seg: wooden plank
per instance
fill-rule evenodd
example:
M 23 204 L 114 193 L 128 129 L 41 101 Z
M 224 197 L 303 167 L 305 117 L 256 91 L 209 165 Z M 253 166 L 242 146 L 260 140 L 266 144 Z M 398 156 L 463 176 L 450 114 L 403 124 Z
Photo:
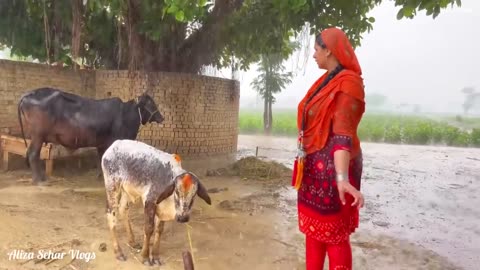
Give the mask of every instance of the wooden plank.
M 5 151 L 19 155 L 23 156 L 24 158 L 26 155 L 26 150 L 25 146 L 18 143 L 14 141 L 6 140 L 1 139 L 3 140 L 3 145 L 4 151 Z
M 58 144 L 47 143 L 42 146 L 42 151 L 43 151 L 41 155 L 42 159 L 53 159 L 63 157 L 71 157 L 84 155 L 89 154 L 95 151 L 96 153 L 96 147 L 89 147 L 77 149 L 72 151 Z M 10 145 L 15 145 L 13 149 L 11 146 L 12 151 L 21 155 L 25 155 L 21 149 L 21 145 L 25 149 L 25 143 L 22 138 L 12 136 L 8 135 L 2 135 L 1 139 Z M 31 140 L 27 139 L 27 145 L 31 144 Z
M 6 134 L 3 135 L 2 134 L 0 138 L 3 140 L 12 141 L 21 142 L 25 147 L 25 143 L 23 139 L 23 138 L 13 136 L 9 135 L 4 135 Z M 26 138 L 27 144 L 30 144 L 31 142 L 31 140 L 27 139 Z
M 40 159 L 45 161 L 45 171 L 47 176 L 51 176 L 53 172 L 54 164 L 54 159 L 85 156 L 85 155 L 92 154 L 97 152 L 96 148 L 92 147 L 81 148 L 73 151 L 66 148 L 61 145 L 49 143 L 44 143 L 40 151 Z M 3 151 L 3 167 L 8 169 L 9 153 L 16 154 L 21 156 L 26 157 L 27 148 L 23 139 L 22 138 L 4 134 L 0 136 L 0 144 Z M 31 140 L 27 139 L 27 146 L 31 144 Z
M 47 176 L 51 176 L 53 172 L 54 163 L 53 159 L 48 159 L 50 160 L 46 160 L 45 163 L 46 169 L 45 167 L 45 172 Z
M 1 137 L 2 143 L 3 146 L 4 144 L 4 149 L 9 152 L 12 153 L 26 157 L 27 147 L 25 147 L 25 143 L 24 143 L 23 139 L 7 135 L 2 135 Z M 52 154 L 52 149 L 54 145 L 50 143 L 46 144 L 43 144 L 40 153 L 40 159 L 43 160 L 47 160 L 52 159 L 54 158 Z M 27 140 L 28 145 L 31 141 Z M 61 147 L 63 146 L 58 146 Z

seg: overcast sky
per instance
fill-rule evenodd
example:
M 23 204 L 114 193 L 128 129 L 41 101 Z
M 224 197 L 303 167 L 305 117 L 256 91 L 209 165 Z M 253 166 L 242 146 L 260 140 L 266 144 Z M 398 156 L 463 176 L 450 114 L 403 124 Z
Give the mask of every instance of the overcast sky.
M 362 67 L 366 88 L 366 94 L 373 93 L 378 93 L 386 95 L 390 104 L 408 103 L 421 105 L 422 111 L 443 112 L 462 112 L 461 105 L 464 101 L 464 96 L 459 90 L 466 86 L 473 86 L 480 92 L 480 12 L 480 0 L 462 0 L 462 7 L 450 7 L 442 12 L 435 20 L 421 13 L 411 20 L 405 19 L 398 21 L 396 15 L 399 7 L 395 7 L 393 1 L 385 1 L 370 13 L 376 20 L 372 32 L 364 34 L 362 46 L 357 49 L 357 56 Z M 308 54 L 308 61 L 305 72 L 299 72 L 290 85 L 276 96 L 277 101 L 273 108 L 290 108 L 295 109 L 298 103 L 310 86 L 324 71 L 317 68 L 312 58 L 313 50 Z M 254 103 L 263 104 L 257 97 L 256 92 L 251 89 L 250 83 L 257 74 L 253 66 L 249 72 L 242 72 L 240 77 L 241 85 L 241 106 Z M 287 62 L 286 67 L 291 68 L 293 62 Z M 224 76 L 229 76 L 228 71 L 223 71 Z M 0 59 L 5 57 L 0 50 Z
M 473 86 L 480 92 L 480 0 L 462 0 L 462 7 L 447 8 L 434 20 L 421 13 L 411 20 L 407 19 L 397 20 L 396 15 L 399 7 L 395 7 L 393 1 L 385 1 L 370 13 L 376 20 L 371 33 L 365 33 L 361 46 L 355 51 L 362 67 L 366 88 L 366 94 L 373 93 L 379 93 L 387 96 L 390 103 L 397 104 L 403 103 L 420 104 L 423 111 L 446 112 L 455 112 L 462 111 L 461 105 L 464 101 L 464 97 L 459 90 L 466 86 Z M 313 51 L 310 52 L 305 74 L 300 73 L 293 81 L 281 94 L 277 95 L 277 102 L 274 107 L 295 108 L 311 84 L 325 71 L 318 69 L 312 57 Z M 250 82 L 256 75 L 254 71 L 241 74 L 241 106 L 245 105 L 255 101 L 256 94 L 249 86 Z

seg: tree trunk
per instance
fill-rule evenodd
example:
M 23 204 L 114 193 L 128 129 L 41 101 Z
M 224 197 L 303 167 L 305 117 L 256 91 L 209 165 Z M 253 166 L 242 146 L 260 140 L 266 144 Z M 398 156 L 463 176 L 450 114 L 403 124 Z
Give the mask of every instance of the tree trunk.
M 269 96 L 264 99 L 264 134 L 267 135 L 271 135 L 272 127 L 272 100 L 270 96 Z
M 264 128 L 264 132 L 267 136 L 268 135 L 269 125 L 268 108 L 268 99 L 266 98 L 264 98 L 264 112 L 263 116 Z
M 141 20 L 139 9 L 141 4 L 138 0 L 128 0 L 127 3 L 128 8 L 127 9 L 126 20 L 129 51 L 129 62 L 128 66 L 129 70 L 140 70 L 144 68 L 142 54 L 144 53 L 143 48 L 142 39 L 138 31 L 137 26 L 139 20 Z
M 71 33 L 72 39 L 71 54 L 74 61 L 76 60 L 79 55 L 80 50 L 82 25 L 83 9 L 82 0 L 73 0 L 72 3 L 72 35 Z M 73 66 L 76 68 L 77 64 Z
M 270 98 L 268 102 L 268 109 L 269 113 L 268 114 L 269 119 L 268 120 L 269 124 L 267 132 L 267 135 L 271 135 L 271 134 L 273 127 L 273 120 L 272 103 L 272 99 Z
M 160 41 L 155 41 L 151 40 L 143 34 L 139 33 L 139 23 L 142 19 L 140 0 L 127 0 L 126 23 L 126 27 L 125 31 L 128 38 L 128 49 L 126 50 L 128 55 L 128 69 L 133 70 L 158 71 L 193 73 L 198 73 L 202 67 L 213 63 L 217 54 L 226 41 L 222 40 L 220 36 L 224 23 L 228 16 L 241 7 L 245 0 L 216 0 L 213 8 L 202 27 L 195 31 L 186 39 L 186 24 L 177 22 L 173 18 L 170 23 L 166 24 L 163 33 L 166 34 Z M 118 65 L 118 61 L 109 61 L 117 64 L 116 68 L 126 68 Z
M 54 41 L 53 48 L 53 58 L 55 62 L 59 61 L 61 53 L 60 54 L 61 47 L 61 43 L 60 41 L 62 37 L 61 36 L 63 32 L 62 31 L 61 14 L 60 16 L 61 11 L 58 9 L 60 8 L 58 4 L 56 1 L 52 1 L 53 9 L 53 27 L 52 32 Z

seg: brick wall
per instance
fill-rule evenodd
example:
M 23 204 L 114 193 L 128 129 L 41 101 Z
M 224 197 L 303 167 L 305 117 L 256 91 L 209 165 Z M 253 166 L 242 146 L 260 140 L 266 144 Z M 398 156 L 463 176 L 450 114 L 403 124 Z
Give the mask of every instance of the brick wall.
M 19 62 L 4 60 L 0 60 L 0 133 L 18 133 L 18 128 L 17 107 L 19 99 L 21 95 L 31 89 L 48 86 L 61 88 L 67 91 L 84 96 L 95 97 L 95 92 L 94 73 L 84 70 L 75 71 L 33 63 Z
M 139 139 L 156 147 L 169 152 L 175 152 L 187 157 L 201 157 L 226 155 L 236 152 L 237 148 L 239 93 L 239 85 L 237 81 L 228 80 L 211 77 L 174 73 L 129 73 L 125 71 L 97 71 L 95 80 L 97 98 L 103 98 L 109 96 L 118 96 L 125 101 L 131 99 L 147 90 L 155 100 L 165 118 L 161 125 L 153 124 L 142 126 L 139 135 Z
M 89 97 L 104 98 L 108 96 L 116 96 L 125 101 L 133 98 L 147 89 L 159 106 L 159 109 L 166 119 L 161 125 L 151 124 L 141 127 L 138 139 L 166 151 L 178 153 L 187 159 L 194 159 L 200 157 L 222 158 L 234 154 L 237 148 L 239 97 L 239 83 L 235 81 L 211 77 L 187 74 L 167 73 L 130 73 L 126 71 L 106 71 L 102 70 L 92 71 L 83 70 L 75 71 L 35 64 L 0 60 L 0 120 L 0 132 L 5 132 L 5 128 L 18 127 L 16 112 L 16 107 L 19 97 L 29 89 L 44 86 L 58 87 L 67 91 Z

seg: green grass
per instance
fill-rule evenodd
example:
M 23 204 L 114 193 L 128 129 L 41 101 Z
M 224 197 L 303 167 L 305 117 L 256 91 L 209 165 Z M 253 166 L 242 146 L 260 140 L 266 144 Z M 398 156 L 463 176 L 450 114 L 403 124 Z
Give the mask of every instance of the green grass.
M 362 141 L 391 143 L 398 144 L 441 145 L 468 147 L 480 147 L 480 118 L 459 119 L 454 117 L 442 119 L 434 120 L 424 117 L 393 115 L 381 115 L 365 114 L 358 128 L 358 135 Z M 284 136 L 297 136 L 296 117 L 296 111 L 280 111 L 273 114 L 273 125 L 272 134 Z M 262 112 L 252 112 L 240 111 L 239 122 L 240 132 L 244 134 L 257 134 L 263 132 L 263 116 Z

